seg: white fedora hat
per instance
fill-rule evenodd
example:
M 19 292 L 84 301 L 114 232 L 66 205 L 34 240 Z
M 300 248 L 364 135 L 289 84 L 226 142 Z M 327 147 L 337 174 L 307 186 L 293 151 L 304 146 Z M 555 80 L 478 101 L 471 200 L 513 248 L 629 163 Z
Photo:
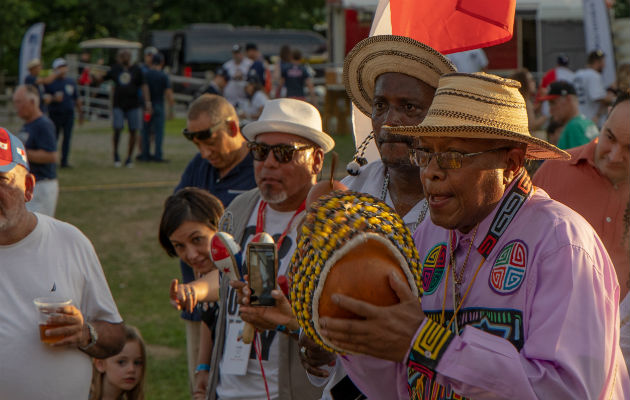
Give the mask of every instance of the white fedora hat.
M 278 132 L 292 134 L 306 139 L 313 142 L 323 149 L 325 154 L 334 148 L 335 142 L 329 135 L 322 130 L 322 122 L 320 113 L 315 107 L 308 103 L 300 100 L 287 98 L 270 100 L 266 103 L 258 120 L 247 124 L 242 130 L 243 135 L 250 141 L 254 140 L 256 136 L 262 133 L 273 132 Z

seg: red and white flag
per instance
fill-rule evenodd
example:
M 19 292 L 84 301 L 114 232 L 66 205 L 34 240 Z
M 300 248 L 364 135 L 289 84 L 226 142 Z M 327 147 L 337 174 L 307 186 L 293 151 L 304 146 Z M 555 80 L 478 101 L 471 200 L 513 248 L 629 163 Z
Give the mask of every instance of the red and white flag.
M 409 37 L 430 46 L 443 54 L 448 54 L 468 50 L 496 45 L 507 41 L 512 37 L 516 0 L 380 0 L 372 27 L 371 35 L 380 34 L 391 34 Z
M 430 46 L 443 54 L 451 53 L 496 45 L 510 40 L 512 38 L 516 0 L 379 0 L 369 36 L 390 34 L 409 37 Z M 371 130 L 371 121 L 353 106 L 353 121 L 355 136 L 355 143 L 360 144 Z M 378 153 L 375 146 L 372 142 L 364 154 L 369 162 L 378 158 Z

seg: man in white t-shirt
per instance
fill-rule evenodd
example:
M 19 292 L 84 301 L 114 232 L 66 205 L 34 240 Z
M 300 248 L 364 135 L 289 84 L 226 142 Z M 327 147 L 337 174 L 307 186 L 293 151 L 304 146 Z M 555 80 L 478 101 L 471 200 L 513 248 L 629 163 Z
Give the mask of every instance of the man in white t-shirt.
M 123 324 L 112 297 L 96 254 L 89 240 L 75 227 L 42 214 L 29 212 L 24 204 L 32 199 L 36 178 L 30 173 L 24 145 L 4 128 L 0 128 L 0 267 L 3 273 L 0 282 L 0 342 L 0 399 L 26 400 L 52 398 L 59 399 L 84 399 L 88 398 L 92 372 L 91 357 L 104 358 L 117 354 L 122 348 L 125 340 Z M 47 336 L 65 336 L 59 341 L 51 345 L 41 342 L 38 324 L 38 313 L 33 303 L 33 298 L 55 296 L 71 298 L 72 304 L 57 310 L 58 315 L 49 317 L 48 324 L 60 326 L 45 330 Z
M 611 104 L 614 99 L 614 94 L 606 91 L 601 74 L 605 65 L 605 54 L 600 50 L 595 50 L 588 55 L 586 68 L 581 69 L 576 72 L 574 78 L 573 83 L 575 87 L 579 103 L 579 109 L 581 113 L 600 127 L 602 127 L 607 113 L 607 106 Z
M 303 215 L 306 197 L 323 165 L 324 154 L 334 148 L 334 140 L 322 130 L 321 116 L 315 107 L 301 100 L 283 98 L 267 102 L 258 120 L 247 125 L 242 129 L 242 133 L 249 141 L 249 147 L 254 159 L 254 168 L 257 188 L 237 196 L 227 209 L 221 223 L 222 229 L 232 234 L 243 250 L 244 258 L 248 244 L 257 232 L 267 232 L 273 237 L 278 249 L 278 276 L 286 276 L 288 266 L 296 245 L 297 227 Z M 257 310 L 239 310 L 235 289 L 230 287 L 223 302 L 225 312 L 220 314 L 218 324 L 224 324 L 225 332 L 218 331 L 214 346 L 223 349 L 212 361 L 210 380 L 211 398 L 261 400 L 269 398 L 285 400 L 320 399 L 322 390 L 311 385 L 299 363 L 297 341 L 297 335 L 289 331 L 298 327 L 265 326 L 268 330 L 259 331 L 257 337 L 259 345 L 246 345 L 239 337 L 244 325 L 238 311 L 246 321 L 257 322 L 256 316 Z
M 575 74 L 569 67 L 569 60 L 568 56 L 564 54 L 560 54 L 557 58 L 557 65 L 553 68 L 547 71 L 542 78 L 540 86 L 540 90 L 547 90 L 550 84 L 557 81 L 565 81 L 570 83 L 573 81 Z M 539 93 L 539 95 L 543 95 L 548 94 L 545 92 L 543 93 Z
M 232 59 L 225 62 L 222 67 L 229 73 L 229 79 L 227 84 L 223 91 L 223 95 L 229 102 L 235 106 L 240 101 L 246 100 L 245 87 L 249 71 L 253 63 L 252 60 L 244 56 L 241 46 L 237 44 L 235 44 L 232 49 Z

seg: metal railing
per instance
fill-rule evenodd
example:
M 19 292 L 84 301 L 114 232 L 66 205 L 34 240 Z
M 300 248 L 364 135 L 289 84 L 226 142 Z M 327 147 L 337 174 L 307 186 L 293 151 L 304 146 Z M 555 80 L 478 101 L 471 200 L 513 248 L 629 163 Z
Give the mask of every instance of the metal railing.
M 78 85 L 79 96 L 82 102 L 84 118 L 89 120 L 93 120 L 101 118 L 110 118 L 112 109 L 111 90 L 109 86 L 102 85 L 102 86 L 95 87 L 87 85 Z

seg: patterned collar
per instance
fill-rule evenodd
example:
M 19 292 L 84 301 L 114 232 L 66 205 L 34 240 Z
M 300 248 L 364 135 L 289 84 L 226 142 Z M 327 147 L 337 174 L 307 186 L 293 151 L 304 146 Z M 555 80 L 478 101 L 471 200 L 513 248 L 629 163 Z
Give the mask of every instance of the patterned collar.
M 507 196 L 517 193 L 525 194 L 525 190 L 521 190 L 514 186 L 522 184 L 525 188 L 529 184 L 531 187 L 531 181 L 526 173 L 523 175 L 519 175 L 506 189 L 503 195 L 496 206 L 479 224 L 478 231 L 473 243 L 475 249 L 479 250 L 482 245 L 487 238 L 491 230 L 491 225 L 495 222 L 495 218 L 500 211 L 504 208 L 504 202 Z M 455 249 L 459 246 L 460 241 L 463 239 L 472 237 L 472 230 L 465 234 L 455 229 Z M 509 218 L 509 223 L 518 210 L 513 213 L 507 212 L 507 218 Z M 533 192 L 533 186 L 532 189 L 528 197 L 530 197 Z M 527 201 L 526 198 L 523 203 Z

